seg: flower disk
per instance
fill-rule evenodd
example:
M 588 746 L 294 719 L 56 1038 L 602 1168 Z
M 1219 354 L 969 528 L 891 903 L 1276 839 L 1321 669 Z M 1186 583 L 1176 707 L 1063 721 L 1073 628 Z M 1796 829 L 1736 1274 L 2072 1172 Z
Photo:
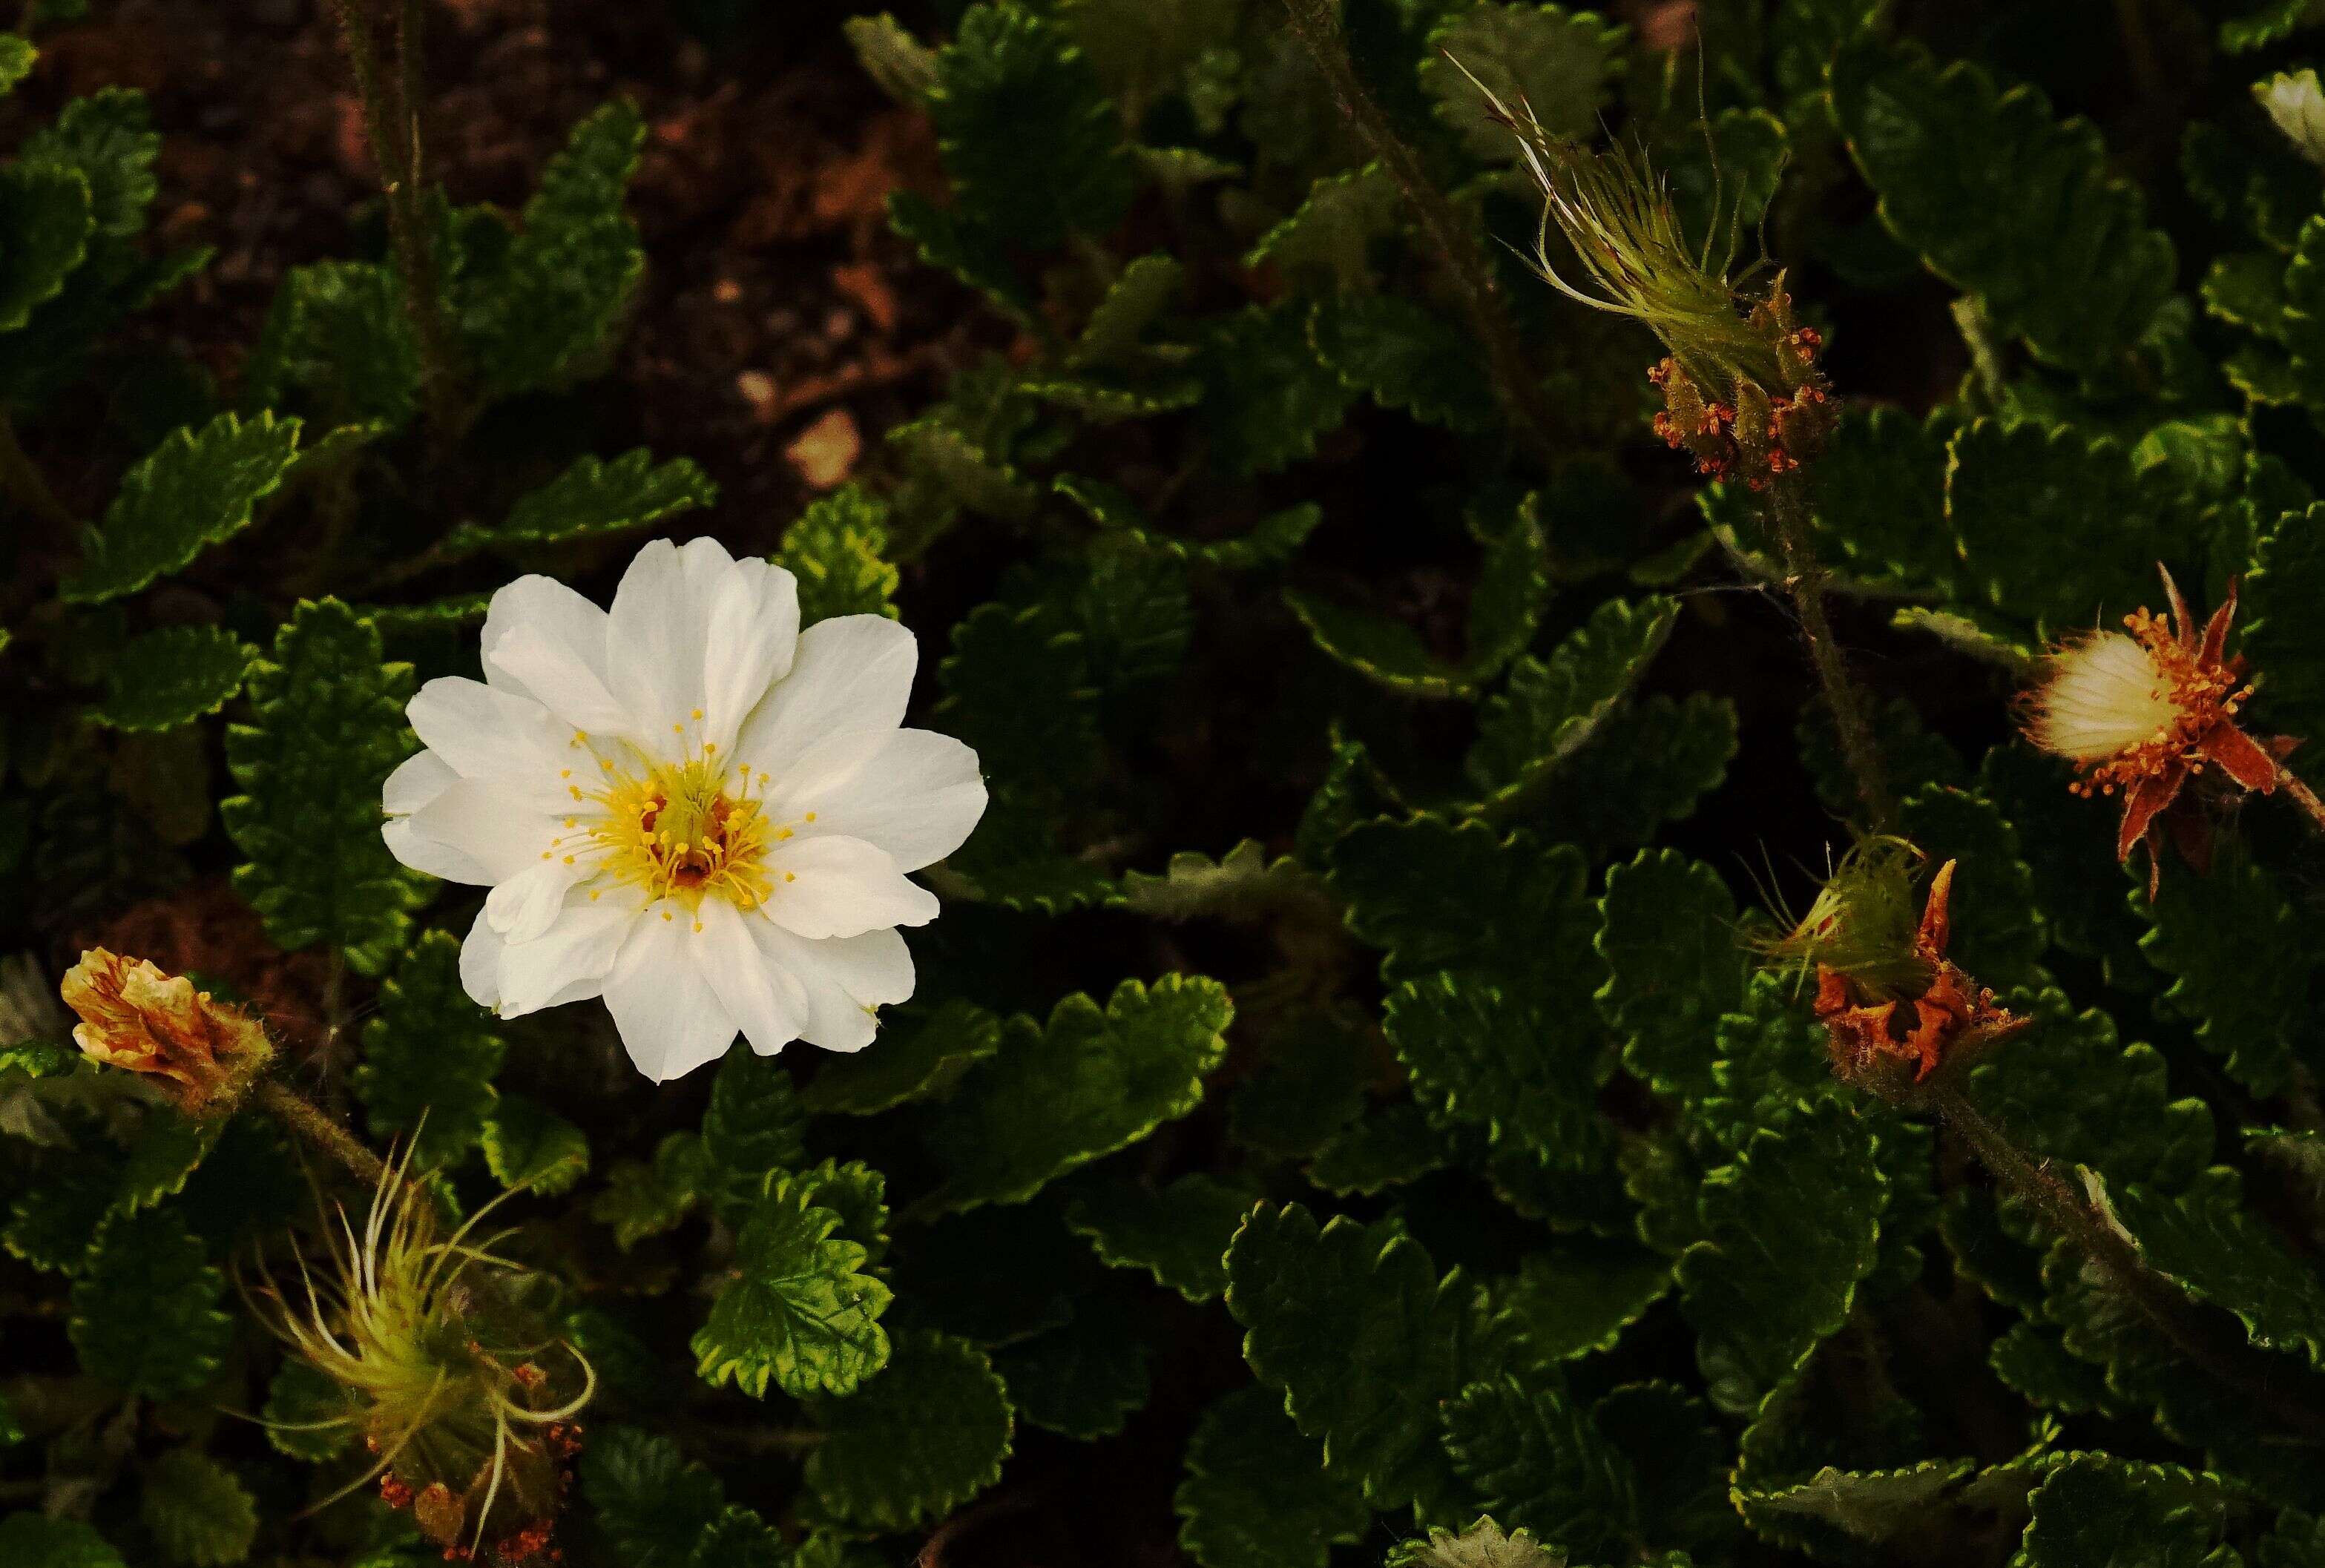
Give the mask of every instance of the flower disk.
M 461 977 L 471 997 L 505 1017 L 601 995 L 640 1070 L 662 1081 L 722 1056 L 739 1030 L 764 1055 L 796 1038 L 838 1051 L 858 1049 L 874 1037 L 877 1008 L 912 994 L 912 962 L 896 928 L 933 919 L 937 900 L 905 876 L 962 844 L 987 802 L 975 753 L 950 737 L 901 727 L 918 655 L 912 632 L 880 615 L 838 616 L 800 632 L 796 584 L 789 572 L 703 540 L 648 544 L 631 565 L 607 612 L 545 576 L 523 577 L 495 595 L 481 639 L 485 681 L 441 678 L 421 689 L 407 711 L 424 749 L 385 784 L 386 843 L 407 866 L 492 890 L 462 949 Z

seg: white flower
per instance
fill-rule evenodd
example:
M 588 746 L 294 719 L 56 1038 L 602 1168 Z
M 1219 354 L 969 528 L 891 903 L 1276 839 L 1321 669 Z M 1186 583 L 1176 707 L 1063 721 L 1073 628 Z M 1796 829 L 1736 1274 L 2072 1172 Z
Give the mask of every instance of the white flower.
M 968 837 L 987 799 L 973 751 L 949 736 L 900 727 L 917 660 L 913 634 L 878 615 L 834 617 L 801 632 L 794 577 L 706 539 L 646 545 L 625 574 L 608 613 L 545 576 L 521 577 L 495 595 L 482 633 L 483 682 L 449 677 L 427 682 L 407 708 L 424 749 L 385 783 L 386 842 L 402 862 L 440 877 L 493 889 L 462 949 L 461 973 L 469 995 L 505 1018 L 602 995 L 638 1068 L 662 1082 L 722 1056 L 739 1030 L 762 1055 L 797 1038 L 836 1051 L 862 1048 L 876 1032 L 875 1008 L 910 996 L 914 968 L 897 926 L 926 924 L 939 903 L 903 874 L 945 856 Z
M 2039 689 L 2027 729 L 2038 746 L 2081 764 L 2096 764 L 2150 743 L 2169 739 L 2181 718 L 2172 675 L 2159 668 L 2149 649 L 2135 638 L 2117 632 L 2098 632 L 2066 643 L 2053 657 L 2050 678 Z
M 2325 164 L 2325 90 L 2321 90 L 2318 73 L 2311 68 L 2296 74 L 2281 72 L 2254 85 L 2251 89 L 2256 99 L 2305 160 L 2317 164 Z

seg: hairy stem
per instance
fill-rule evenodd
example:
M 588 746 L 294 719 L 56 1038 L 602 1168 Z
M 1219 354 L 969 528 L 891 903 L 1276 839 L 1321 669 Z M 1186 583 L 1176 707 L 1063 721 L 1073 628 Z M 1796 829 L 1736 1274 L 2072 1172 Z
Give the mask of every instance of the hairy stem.
M 1788 586 L 1799 613 L 1803 637 L 1838 733 L 1843 756 L 1853 779 L 1867 827 L 1877 832 L 1886 830 L 1894 816 L 1894 803 L 1887 790 L 1866 697 L 1849 674 L 1825 610 L 1827 574 L 1817 558 L 1810 540 L 1805 496 L 1796 474 L 1772 479 L 1766 491 L 1768 514 L 1783 556 Z
M 1529 364 L 1473 228 L 1428 176 L 1416 152 L 1400 137 L 1357 73 L 1341 33 L 1335 0 L 1284 0 L 1292 29 L 1313 60 L 1343 112 L 1395 183 L 1434 251 L 1486 357 L 1489 378 L 1516 438 L 1534 460 L 1548 466 L 1559 450 L 1558 422 L 1539 377 Z
M 2325 804 L 2311 788 L 2280 762 L 2277 769 L 2276 783 L 2309 817 L 2320 832 L 2325 832 Z
M 273 1079 L 262 1080 L 253 1092 L 256 1103 L 287 1130 L 299 1136 L 366 1185 L 376 1188 L 387 1179 L 388 1170 L 383 1161 L 329 1114 L 298 1092 Z
M 2034 1209 L 2051 1227 L 2070 1241 L 2160 1334 L 2187 1359 L 2238 1392 L 2283 1426 L 2313 1436 L 2325 1436 L 2325 1416 L 2283 1386 L 2276 1362 L 2254 1351 L 2240 1336 L 2218 1332 L 2226 1318 L 2196 1304 L 2172 1281 L 2153 1270 L 2116 1225 L 2044 1162 L 2022 1149 L 2003 1128 L 1970 1104 L 1959 1089 L 1939 1078 L 1923 1087 L 1928 1102 L 1999 1183 Z
M 422 208 L 421 178 L 421 147 L 418 113 L 421 10 L 418 0 L 401 0 L 398 14 L 396 70 L 392 81 L 383 74 L 366 0 L 330 0 L 366 119 L 366 139 L 382 183 L 391 242 L 422 361 L 422 392 L 431 444 L 440 455 L 458 439 L 461 425 L 457 347 L 443 309 Z

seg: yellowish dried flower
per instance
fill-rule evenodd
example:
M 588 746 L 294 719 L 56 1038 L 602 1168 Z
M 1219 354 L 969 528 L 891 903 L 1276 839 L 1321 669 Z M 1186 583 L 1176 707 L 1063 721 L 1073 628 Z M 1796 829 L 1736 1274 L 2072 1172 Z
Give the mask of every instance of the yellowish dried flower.
M 215 1001 L 186 977 L 168 974 L 147 960 L 131 960 L 101 947 L 87 950 L 61 982 L 61 999 L 82 1020 L 72 1032 L 83 1053 L 101 1063 L 162 1080 L 183 1110 L 193 1115 L 228 1106 L 245 1091 L 273 1054 L 260 1022 L 239 1009 Z

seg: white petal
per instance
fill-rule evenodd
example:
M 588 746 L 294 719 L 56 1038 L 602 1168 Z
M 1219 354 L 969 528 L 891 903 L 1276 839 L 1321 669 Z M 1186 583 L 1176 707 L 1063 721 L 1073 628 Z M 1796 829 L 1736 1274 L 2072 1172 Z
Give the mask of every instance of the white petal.
M 383 809 L 391 816 L 407 815 L 423 807 L 459 776 L 449 764 L 432 752 L 422 750 L 406 760 L 389 775 L 383 787 Z
M 773 686 L 744 725 L 737 755 L 750 768 L 781 777 L 808 747 L 831 734 L 893 730 L 903 722 L 917 663 L 917 642 L 911 631 L 885 617 L 866 614 L 829 618 L 799 634 L 796 658 L 788 674 Z
M 407 717 L 422 742 L 463 779 L 493 780 L 547 810 L 557 810 L 567 798 L 568 785 L 559 776 L 580 753 L 570 748 L 571 730 L 531 697 L 493 688 L 479 681 L 449 677 L 429 680 L 407 706 Z
M 481 635 L 481 655 L 488 684 L 539 701 L 568 726 L 593 733 L 620 734 L 629 728 L 629 713 L 613 696 L 607 680 L 608 619 L 605 612 L 571 588 L 543 576 L 529 574 L 495 593 Z
M 592 902 L 583 890 L 574 889 L 545 932 L 528 941 L 507 943 L 500 953 L 498 973 L 500 1016 L 512 1019 L 546 1007 L 597 994 L 639 913 L 634 902 L 610 896 Z
M 702 682 L 704 715 L 699 738 L 731 756 L 745 719 L 792 666 L 800 632 L 796 582 L 791 573 L 755 558 L 736 563 L 717 595 L 709 626 Z
M 885 927 L 928 924 L 940 911 L 936 897 L 908 880 L 885 853 L 861 840 L 835 835 L 799 838 L 777 845 L 767 860 L 775 879 L 765 906 L 768 918 L 796 935 L 811 938 L 843 937 Z
M 492 781 L 459 778 L 406 821 L 415 834 L 468 857 L 485 874 L 477 880 L 498 883 L 533 868 L 561 832 L 561 820 L 546 815 Z
M 464 989 L 474 1002 L 488 1010 L 496 1010 L 500 1000 L 499 967 L 505 945 L 499 934 L 492 930 L 485 914 L 479 911 L 461 948 L 459 968 Z
M 469 854 L 422 835 L 409 817 L 394 817 L 383 825 L 382 835 L 392 854 L 402 865 L 449 881 L 486 886 L 496 879 Z
M 764 920 L 745 918 L 730 902 L 716 898 L 703 899 L 696 916 L 703 928 L 688 945 L 705 979 L 758 1055 L 772 1056 L 801 1034 L 811 1011 L 808 996 L 799 981 L 767 958 L 754 941 L 751 927 L 766 926 Z
M 640 550 L 617 588 L 609 614 L 607 669 L 610 688 L 633 717 L 633 735 L 657 756 L 671 761 L 684 761 L 695 742 L 672 727 L 691 725 L 690 713 L 703 706 L 709 631 L 719 595 L 733 575 L 735 561 L 716 540 L 704 536 L 680 548 L 666 540 L 653 541 Z
M 2097 763 L 2168 732 L 2178 717 L 2170 678 L 2159 669 L 2146 649 L 2132 636 L 2104 632 L 2070 642 L 2051 659 L 2047 679 L 2034 690 L 2029 734 L 2040 747 L 2080 761 Z
M 605 983 L 605 999 L 625 1046 L 638 1068 L 655 1082 L 667 1082 L 722 1056 L 736 1038 L 737 1028 L 686 952 L 685 909 L 665 903 L 649 908 L 635 923 Z
M 793 936 L 767 921 L 750 922 L 761 950 L 802 984 L 809 1002 L 809 1018 L 801 1038 L 823 1049 L 854 1051 L 871 1042 L 878 1026 L 874 1007 L 908 1000 L 914 987 L 913 965 L 903 937 L 892 927 L 848 937 L 813 941 Z
M 518 873 L 498 882 L 486 899 L 485 914 L 491 926 L 511 945 L 529 943 L 541 936 L 559 917 L 570 888 L 594 873 L 594 865 L 580 862 L 579 856 L 569 865 L 564 855 L 552 849 L 548 859 L 536 861 Z
M 946 856 L 964 842 L 984 812 L 987 798 L 974 752 L 957 739 L 928 731 L 905 729 L 832 736 L 808 749 L 786 775 L 775 778 L 769 787 L 771 816 L 778 822 L 799 824 L 812 810 L 818 820 L 797 830 L 804 834 L 834 834 L 863 839 L 886 852 L 903 871 L 916 870 Z

